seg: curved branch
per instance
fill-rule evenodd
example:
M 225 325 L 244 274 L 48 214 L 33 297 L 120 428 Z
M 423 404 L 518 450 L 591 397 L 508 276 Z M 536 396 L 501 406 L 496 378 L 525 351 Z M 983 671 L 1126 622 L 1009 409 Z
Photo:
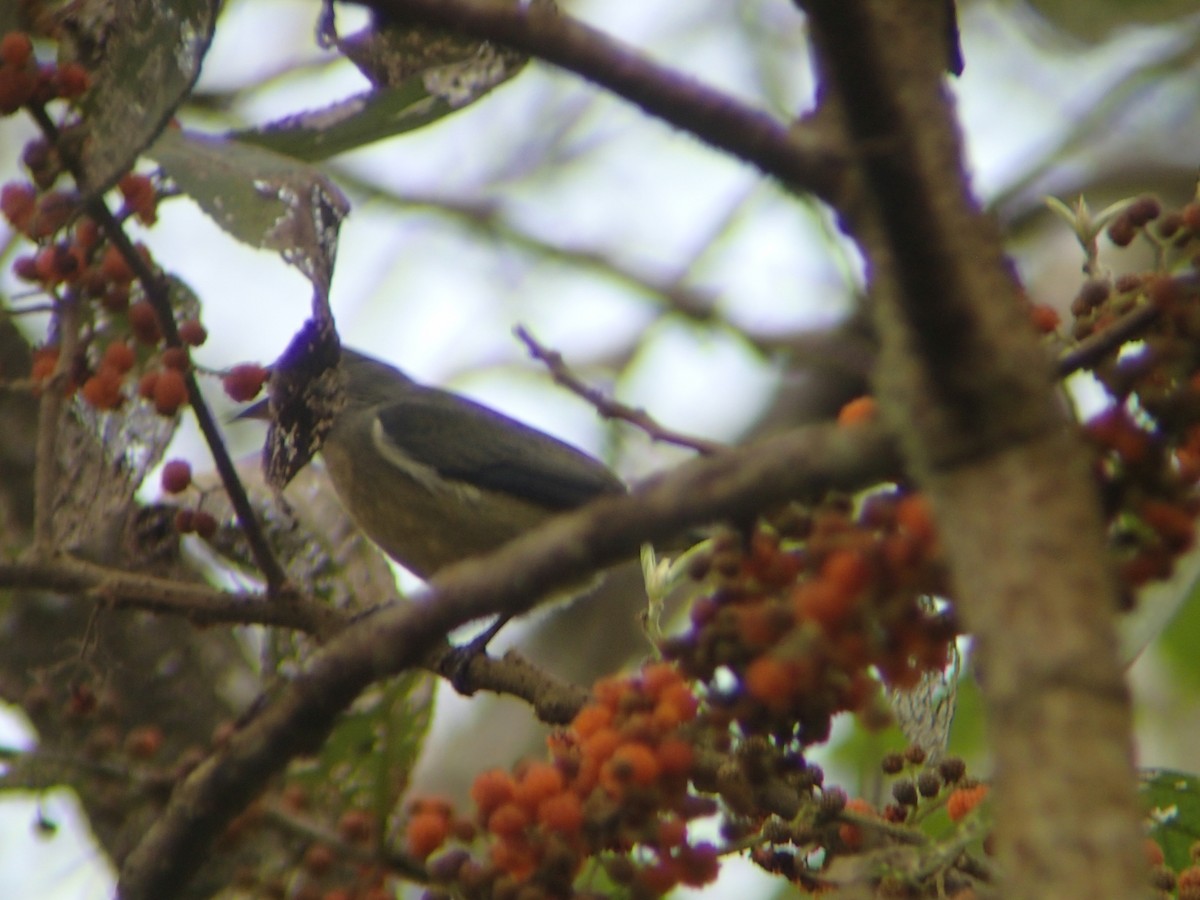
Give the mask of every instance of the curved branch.
M 745 161 L 798 190 L 807 191 L 828 201 L 838 194 L 845 154 L 813 128 L 785 123 L 683 73 L 652 62 L 634 48 L 576 20 L 541 5 L 480 3 L 469 0 L 354 0 L 395 19 L 444 28 L 467 35 L 501 43 L 579 75 L 640 107 L 643 111 L 696 136 L 705 143 Z
M 429 592 L 413 604 L 386 609 L 351 626 L 328 644 L 270 705 L 252 719 L 178 787 L 166 809 L 125 862 L 118 887 L 123 900 L 159 900 L 175 895 L 205 856 L 206 849 L 240 808 L 295 756 L 315 750 L 326 737 L 339 713 L 371 682 L 417 665 L 448 630 L 485 615 L 523 613 L 549 592 L 637 552 L 642 542 L 665 539 L 695 524 L 727 517 L 743 518 L 782 502 L 812 496 L 831 487 L 849 489 L 895 476 L 900 462 L 892 440 L 883 430 L 869 425 L 846 429 L 824 426 L 794 432 L 710 458 L 693 460 L 630 496 L 602 500 L 574 513 L 557 518 L 490 555 L 453 566 L 433 581 Z

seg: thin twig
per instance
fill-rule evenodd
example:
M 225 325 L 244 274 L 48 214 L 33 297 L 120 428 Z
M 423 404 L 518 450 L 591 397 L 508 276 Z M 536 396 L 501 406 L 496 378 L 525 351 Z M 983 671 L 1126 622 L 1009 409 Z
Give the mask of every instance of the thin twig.
M 217 470 L 245 535 L 256 564 L 264 575 L 270 596 L 285 594 L 287 578 L 262 530 L 227 450 L 215 418 L 204 399 L 194 373 L 189 370 L 184 373 L 190 405 L 211 452 Z M 86 210 L 121 254 L 141 284 L 147 299 L 154 308 L 160 329 L 168 346 L 183 347 L 171 307 L 167 283 L 143 259 L 101 196 L 93 196 L 84 201 Z M 74 153 L 61 144 L 58 128 L 41 104 L 28 104 L 30 113 L 52 146 L 56 147 L 64 164 L 78 183 L 82 183 L 82 168 Z
M 550 349 L 539 343 L 524 326 L 517 326 L 514 333 L 526 346 L 533 357 L 546 365 L 555 381 L 591 404 L 602 417 L 629 422 L 641 429 L 654 440 L 695 450 L 704 455 L 712 455 L 727 448 L 722 444 L 672 430 L 663 426 L 642 409 L 630 407 L 614 400 L 599 390 L 587 384 L 568 367 L 559 352 Z

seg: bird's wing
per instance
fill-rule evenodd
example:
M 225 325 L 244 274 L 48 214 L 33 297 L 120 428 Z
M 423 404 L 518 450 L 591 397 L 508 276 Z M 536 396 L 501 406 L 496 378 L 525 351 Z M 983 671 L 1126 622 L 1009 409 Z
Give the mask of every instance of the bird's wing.
M 451 395 L 453 402 L 447 404 L 447 392 L 425 387 L 422 394 L 408 396 L 403 403 L 383 405 L 375 411 L 383 433 L 393 449 L 448 478 L 463 481 L 485 490 L 500 491 L 554 511 L 573 509 L 601 495 L 625 492 L 624 484 L 600 462 L 573 447 L 531 427 L 457 395 Z

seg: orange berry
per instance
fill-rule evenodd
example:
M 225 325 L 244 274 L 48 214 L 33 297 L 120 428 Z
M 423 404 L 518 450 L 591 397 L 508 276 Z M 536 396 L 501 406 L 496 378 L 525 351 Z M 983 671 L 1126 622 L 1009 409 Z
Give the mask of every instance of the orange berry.
M 192 470 L 189 462 L 182 459 L 172 459 L 165 464 L 162 471 L 161 482 L 164 491 L 170 494 L 177 494 L 183 492 L 192 482 Z
M 425 859 L 444 843 L 449 833 L 449 822 L 444 816 L 431 812 L 422 812 L 410 818 L 405 829 L 405 842 L 408 853 L 419 859 Z
M 487 817 L 487 831 L 499 837 L 513 837 L 524 831 L 530 823 L 530 817 L 523 808 L 515 803 L 509 802 L 500 806 Z
M 603 785 L 610 794 L 620 795 L 626 786 L 635 785 L 644 787 L 652 785 L 661 775 L 661 766 L 654 751 L 646 745 L 638 742 L 628 742 L 618 747 L 602 768 L 600 778 Z
M 243 364 L 232 367 L 224 376 L 222 380 L 224 389 L 227 395 L 236 402 L 247 402 L 253 399 L 260 393 L 269 373 L 267 369 L 256 364 Z
M 159 372 L 153 391 L 153 398 L 156 410 L 160 415 L 169 416 L 174 415 L 183 404 L 187 403 L 187 390 L 183 375 L 177 369 L 164 369 Z
M 668 738 L 660 743 L 656 751 L 658 761 L 664 775 L 671 776 L 683 776 L 691 773 L 694 762 L 694 752 L 690 743 L 679 738 Z
M 1177 885 L 1181 892 L 1185 889 L 1192 890 L 1200 887 L 1200 866 L 1191 866 L 1180 871 L 1178 876 Z
M 1057 311 L 1051 306 L 1044 304 L 1033 304 L 1030 308 L 1030 319 L 1036 330 L 1042 334 L 1052 333 L 1060 326 L 1061 319 Z
M 830 554 L 825 560 L 821 568 L 821 579 L 835 586 L 843 595 L 850 596 L 859 593 L 869 582 L 871 578 L 870 567 L 861 553 L 851 550 L 837 550 Z
M 565 786 L 565 780 L 562 773 L 552 764 L 541 762 L 534 762 L 527 766 L 516 785 L 514 796 L 514 800 L 528 811 L 534 811 L 542 801 L 561 792 Z
M 573 719 L 570 727 L 580 739 L 586 739 L 601 729 L 610 726 L 615 714 L 609 707 L 596 705 L 587 705 L 580 710 Z
M 921 493 L 905 495 L 897 504 L 895 513 L 898 526 L 921 544 L 927 546 L 933 542 L 936 536 L 936 530 L 928 497 Z
M 980 804 L 987 795 L 989 790 L 988 786 L 983 784 L 972 787 L 958 788 L 951 793 L 947 799 L 946 808 L 949 818 L 957 823 Z
M 1143 846 L 1145 857 L 1148 865 L 1152 867 L 1165 864 L 1165 857 L 1163 851 L 1159 843 L 1150 837 L 1145 837 Z
M 659 720 L 667 715 L 666 710 L 670 710 L 670 720 L 682 723 L 693 720 L 698 712 L 699 700 L 688 683 L 681 681 L 664 689 L 655 713 Z
M 604 728 L 594 733 L 581 744 L 581 751 L 584 758 L 593 760 L 597 763 L 604 763 L 610 758 L 622 741 L 620 733 L 612 728 Z
M 847 426 L 873 420 L 877 414 L 877 402 L 874 397 L 866 395 L 850 401 L 841 408 L 837 418 L 838 425 Z
M 504 872 L 515 881 L 520 882 L 527 881 L 536 869 L 537 859 L 532 848 L 523 842 L 513 841 L 498 841 L 490 848 L 490 856 L 492 864 L 498 869 Z
M 658 699 L 667 688 L 682 682 L 682 676 L 674 665 L 669 663 L 654 663 L 644 667 L 640 675 L 640 679 L 645 693 L 654 699 Z
M 794 682 L 790 666 L 782 660 L 767 655 L 756 659 L 748 666 L 743 679 L 747 692 L 756 700 L 769 706 L 778 707 L 786 706 L 791 698 Z
M 537 819 L 540 824 L 553 831 L 565 834 L 575 834 L 581 829 L 584 817 L 582 801 L 576 794 L 569 792 L 562 792 L 541 801 L 537 808 Z
M 629 682 L 623 678 L 614 676 L 601 679 L 594 683 L 592 692 L 597 701 L 614 710 L 618 709 L 623 698 L 631 692 Z
M 495 809 L 512 800 L 515 793 L 515 782 L 509 773 L 500 769 L 493 769 L 482 772 L 476 776 L 470 791 L 471 797 L 485 820 Z
M 30 375 L 32 381 L 39 383 L 46 381 L 53 375 L 58 362 L 59 347 L 51 345 L 34 350 L 32 354 L 32 363 Z

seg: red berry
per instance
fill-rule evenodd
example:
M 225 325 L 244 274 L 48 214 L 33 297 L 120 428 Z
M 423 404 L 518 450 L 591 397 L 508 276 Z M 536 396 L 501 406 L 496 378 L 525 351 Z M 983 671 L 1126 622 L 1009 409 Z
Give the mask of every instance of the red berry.
M 153 183 L 148 176 L 135 173 L 129 173 L 121 178 L 118 183 L 118 187 L 124 198 L 124 209 L 136 215 L 140 221 L 148 225 L 153 224 L 157 217 L 156 209 L 157 199 Z
M 100 271 L 106 281 L 127 284 L 133 280 L 133 272 L 119 249 L 113 245 L 108 245 L 105 250 L 100 262 Z
M 84 94 L 91 87 L 91 75 L 80 63 L 72 62 L 59 67 L 53 79 L 58 96 L 70 100 L 76 99 Z
M 28 230 L 31 237 L 38 238 L 48 237 L 62 229 L 76 213 L 79 199 L 76 194 L 57 190 L 43 194 L 38 200 L 34 214 L 29 224 Z
M 198 320 L 190 319 L 183 322 L 179 325 L 179 332 L 182 342 L 190 346 L 201 346 L 206 340 L 208 335 L 206 329 Z
M 130 306 L 130 296 L 128 284 L 107 283 L 100 298 L 101 306 L 110 313 L 124 313 L 128 311 Z
M 202 510 L 198 510 L 194 513 L 193 522 L 195 531 L 198 536 L 205 539 L 209 539 L 213 537 L 217 531 L 218 525 L 216 518 L 209 512 Z
M 181 508 L 176 513 L 174 522 L 176 530 L 181 534 L 192 533 L 195 529 L 195 511 L 189 508 Z
M 156 410 L 162 415 L 167 416 L 174 415 L 187 400 L 187 390 L 183 375 L 177 369 L 164 369 L 159 372 L 153 388 L 153 398 Z
M 59 355 L 59 347 L 51 345 L 35 350 L 32 355 L 32 364 L 30 378 L 36 383 L 43 382 L 51 377 L 56 369 Z
M 36 73 L 25 69 L 19 69 L 2 66 L 0 70 L 0 115 L 9 115 L 15 112 L 32 99 L 35 93 L 38 81 Z
M 39 278 L 37 267 L 36 257 L 27 255 L 17 257 L 13 264 L 13 271 L 16 276 L 22 280 L 29 282 L 37 282 Z
M 25 67 L 32 55 L 33 46 L 30 38 L 25 32 L 13 31 L 5 34 L 0 40 L 0 58 L 6 67 L 10 67 L 14 69 L 20 69 Z
M 228 396 L 236 402 L 248 402 L 259 394 L 269 374 L 268 369 L 256 364 L 243 364 L 232 367 L 223 377 L 223 387 Z
M 160 373 L 158 370 L 152 370 L 145 373 L 139 381 L 137 391 L 139 397 L 148 400 L 153 400 L 155 391 Z
M 146 301 L 140 301 L 131 305 L 128 312 L 131 329 L 135 337 L 141 342 L 148 345 L 157 344 L 161 339 L 161 333 L 155 312 L 152 306 Z
M 136 356 L 134 351 L 126 342 L 119 341 L 108 345 L 102 358 L 102 367 L 110 368 L 121 374 L 128 373 L 136 363 Z
M 122 378 L 119 372 L 109 368 L 101 368 L 98 372 L 89 378 L 85 382 L 81 390 L 84 400 L 98 410 L 110 410 L 118 407 L 123 399 L 121 391 Z
M 186 371 L 189 364 L 189 358 L 186 349 L 179 347 L 169 347 L 163 351 L 162 358 L 162 363 L 165 368 L 181 371 Z
M 19 231 L 24 231 L 33 216 L 36 207 L 37 195 L 36 189 L 30 184 L 22 182 L 8 182 L 0 190 L 0 210 L 12 225 Z
M 190 464 L 186 460 L 174 459 L 167 462 L 164 466 L 161 479 L 162 487 L 167 493 L 176 494 L 183 492 L 190 484 L 192 480 L 192 472 Z

